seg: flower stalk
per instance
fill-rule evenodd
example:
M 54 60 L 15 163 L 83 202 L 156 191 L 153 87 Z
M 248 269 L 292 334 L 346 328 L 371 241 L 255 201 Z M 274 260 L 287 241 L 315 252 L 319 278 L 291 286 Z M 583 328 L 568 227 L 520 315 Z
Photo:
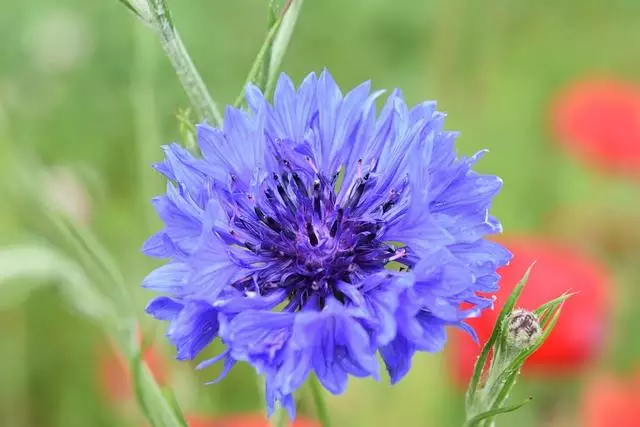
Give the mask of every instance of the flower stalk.
M 150 11 L 149 20 L 160 39 L 162 47 L 173 66 L 184 89 L 200 119 L 219 126 L 222 122 L 222 116 L 218 107 L 211 96 L 186 49 L 174 24 L 166 0 L 147 0 Z M 139 10 L 137 16 L 142 15 Z
M 317 378 L 314 376 L 308 380 L 315 406 L 318 419 L 323 427 L 330 427 L 331 425 L 328 408 L 327 408 L 325 400 L 322 393 L 321 387 Z
M 564 303 L 572 294 L 564 294 L 555 299 L 544 304 L 532 312 L 520 309 L 514 309 L 527 281 L 533 265 L 527 271 L 510 296 L 499 315 L 490 338 L 484 346 L 476 363 L 465 400 L 467 419 L 464 427 L 495 427 L 494 418 L 498 415 L 517 410 L 531 401 L 531 397 L 515 404 L 505 404 L 515 384 L 523 364 L 545 341 L 558 321 Z

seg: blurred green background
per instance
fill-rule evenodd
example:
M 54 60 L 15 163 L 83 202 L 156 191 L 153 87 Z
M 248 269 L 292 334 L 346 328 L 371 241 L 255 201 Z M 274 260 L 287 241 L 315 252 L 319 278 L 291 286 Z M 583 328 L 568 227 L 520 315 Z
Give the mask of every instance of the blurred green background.
M 491 151 L 478 168 L 501 176 L 506 184 L 493 209 L 508 232 L 545 234 L 572 239 L 549 220 L 557 212 L 572 208 L 578 215 L 598 209 L 630 213 L 629 227 L 640 227 L 640 189 L 638 183 L 594 171 L 560 151 L 549 129 L 549 106 L 558 91 L 577 78 L 605 73 L 634 83 L 640 74 L 640 3 L 636 0 L 306 0 L 283 67 L 297 82 L 309 72 L 327 67 L 345 90 L 369 78 L 376 88 L 401 88 L 410 103 L 433 98 L 448 115 L 447 128 L 462 131 L 457 151 L 466 155 L 487 147 Z M 138 252 L 147 235 L 160 227 L 148 202 L 165 184 L 148 166 L 161 158 L 160 145 L 180 138 L 176 113 L 189 104 L 153 33 L 141 25 L 116 0 L 2 0 L 0 23 L 0 161 L 4 190 L 16 182 L 11 171 L 20 170 L 96 233 L 116 259 L 133 291 L 140 314 L 149 295 L 137 287 L 154 264 Z M 93 321 L 70 308 L 61 290 L 40 279 L 21 280 L 9 285 L 0 274 L 0 427 L 85 427 L 141 425 L 132 408 L 114 408 L 100 389 L 96 355 L 107 351 L 106 341 Z M 221 104 L 234 101 L 265 35 L 267 5 L 265 0 L 178 0 L 170 2 L 184 41 L 216 100 Z M 447 379 L 443 355 L 418 355 L 410 376 L 393 389 L 385 382 L 351 381 L 346 396 L 328 398 L 337 426 L 456 426 L 462 416 L 462 398 Z M 185 411 L 212 414 L 260 410 L 260 397 L 249 369 L 236 368 L 229 378 L 216 386 L 201 386 L 214 372 L 195 373 L 187 363 L 170 362 L 174 390 Z M 0 202 L 0 242 L 3 246 L 50 241 L 45 226 L 25 215 L 25 209 L 3 196 Z M 637 245 L 623 253 L 612 251 L 598 239 L 580 242 L 610 265 L 621 288 L 638 282 Z M 532 406 L 498 425 L 542 426 Z M 605 362 L 615 366 L 630 357 L 613 349 Z M 518 384 L 521 393 L 545 391 L 545 384 Z M 169 360 L 171 353 L 159 329 L 157 342 Z M 43 166 L 41 170 L 19 164 L 25 156 Z M 569 413 L 565 426 L 579 425 Z M 566 385 L 575 396 L 580 383 Z M 145 331 L 155 327 L 143 319 Z M 25 269 L 33 260 L 24 257 Z

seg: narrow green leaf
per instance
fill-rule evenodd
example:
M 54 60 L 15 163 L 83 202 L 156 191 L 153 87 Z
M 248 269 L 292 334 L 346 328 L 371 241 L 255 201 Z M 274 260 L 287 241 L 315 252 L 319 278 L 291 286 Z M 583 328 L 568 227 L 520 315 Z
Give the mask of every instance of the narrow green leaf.
M 490 419 L 498 415 L 506 413 L 512 412 L 519 409 L 532 401 L 532 397 L 530 397 L 516 404 L 491 410 L 478 415 L 469 421 L 467 422 L 466 426 L 471 427 L 478 426 L 480 422 Z
M 138 403 L 146 418 L 152 425 L 152 427 L 188 427 L 178 408 L 169 403 L 163 395 L 162 391 L 155 381 L 147 365 L 142 359 L 140 349 L 130 360 L 130 369 L 132 374 L 134 386 L 134 390 Z
M 78 255 L 86 266 L 110 288 L 115 293 L 111 296 L 118 311 L 118 316 L 124 319 L 135 319 L 135 312 L 132 305 L 130 296 L 124 279 L 116 263 L 106 249 L 102 246 L 98 240 L 89 230 L 79 226 L 74 222 L 64 216 L 58 215 L 54 212 L 48 211 L 47 213 L 53 224 L 57 227 L 59 231 L 74 247 Z
M 271 53 L 267 85 L 265 89 L 265 93 L 268 97 L 273 93 L 282 61 L 286 52 L 294 30 L 297 21 L 301 11 L 304 0 L 288 0 L 283 10 L 282 24 L 278 33 L 273 42 Z
M 331 421 L 329 416 L 329 412 L 325 401 L 319 381 L 315 376 L 312 376 L 308 381 L 311 391 L 316 408 L 316 413 L 319 421 L 322 427 L 331 427 Z
M 188 427 L 177 399 L 174 392 L 170 388 L 165 388 L 164 391 L 165 399 L 167 399 L 170 406 L 173 410 L 176 417 L 184 426 L 184 427 Z
M 140 20 L 146 21 L 146 17 L 143 17 L 140 11 L 132 4 L 127 0 L 116 0 L 119 2 L 124 5 L 127 9 L 137 16 Z
M 0 250 L 0 307 L 5 308 L 19 305 L 27 299 L 32 290 L 36 289 L 57 279 L 56 264 L 56 258 L 48 251 L 38 246 L 17 246 Z M 31 279 L 23 283 L 15 283 L 23 279 Z
M 62 294 L 70 305 L 79 312 L 84 315 L 100 322 L 114 321 L 115 316 L 111 302 L 103 295 L 99 291 L 79 265 L 56 250 L 40 244 L 41 245 L 26 245 L 13 247 L 0 250 L 0 305 L 5 307 L 12 304 L 18 304 L 24 301 L 32 290 L 44 284 L 55 282 Z M 16 283 L 21 279 L 31 279 L 34 283 L 30 285 L 24 282 Z
M 270 49 L 272 43 L 279 29 L 282 22 L 282 18 L 278 18 L 275 23 L 270 29 L 255 59 L 239 95 L 234 103 L 234 107 L 238 108 L 243 104 L 246 86 L 251 83 L 255 82 L 262 65 L 265 60 L 267 53 Z
M 477 389 L 480 380 L 490 352 L 496 342 L 502 334 L 503 324 L 506 318 L 512 311 L 528 280 L 530 274 L 535 264 L 534 261 L 529 267 L 522 278 L 516 286 L 505 303 L 497 319 L 491 335 L 483 347 L 474 367 L 474 371 L 470 381 L 466 396 L 466 400 L 467 408 L 473 402 Z
M 268 47 L 263 61 L 262 62 L 257 78 L 257 83 L 260 89 L 264 92 L 268 83 L 269 71 L 271 60 L 271 56 L 273 45 L 273 40 L 271 40 Z M 274 8 L 270 8 L 268 15 L 268 30 L 271 30 L 278 22 L 279 12 L 274 10 Z
M 573 293 L 564 293 L 558 297 L 554 299 L 543 304 L 534 311 L 534 312 L 541 320 L 541 316 L 547 312 L 552 311 L 558 306 L 572 296 L 578 294 L 575 292 Z M 541 322 L 542 324 L 542 319 Z
M 136 398 L 139 407 L 146 419 L 150 421 L 154 427 L 158 425 L 153 414 L 150 410 L 145 399 L 142 398 L 143 392 L 140 379 L 143 366 L 143 359 L 142 357 L 143 351 L 141 348 L 130 360 L 130 370 L 133 381 L 134 394 Z

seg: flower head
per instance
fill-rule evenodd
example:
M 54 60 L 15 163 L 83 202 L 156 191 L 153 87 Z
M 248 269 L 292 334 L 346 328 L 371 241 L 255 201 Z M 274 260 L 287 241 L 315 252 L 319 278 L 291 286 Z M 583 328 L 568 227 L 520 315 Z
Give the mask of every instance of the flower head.
M 525 309 L 532 310 L 565 292 L 576 292 L 563 306 L 561 318 L 542 347 L 525 362 L 523 374 L 552 375 L 575 372 L 598 355 L 604 343 L 613 287 L 608 272 L 595 261 L 569 246 L 541 238 L 529 237 L 511 237 L 503 240 L 514 255 L 514 260 L 510 265 L 500 270 L 502 285 L 498 293 L 496 306 L 502 306 L 528 267 L 536 262 L 518 303 Z M 454 377 L 460 385 L 466 386 L 481 348 L 462 334 L 456 334 L 452 346 L 451 369 Z M 476 330 L 481 342 L 485 342 L 489 337 L 498 315 L 497 310 L 488 312 L 479 318 L 470 320 L 469 324 Z
M 522 309 L 515 309 L 509 316 L 506 323 L 507 341 L 509 344 L 517 349 L 525 349 L 535 344 L 540 339 L 542 331 L 539 321 L 535 313 Z
M 216 337 L 227 347 L 219 357 L 200 363 L 202 368 L 222 360 L 225 374 L 237 361 L 247 362 L 265 377 L 268 410 L 278 401 L 294 415 L 293 393 L 313 371 L 325 388 L 337 395 L 345 390 L 349 376 L 378 378 L 377 352 L 382 356 L 393 383 L 407 374 L 415 351 L 439 352 L 446 341 L 445 326 L 466 327 L 465 321 L 493 303 L 491 298 L 477 294 L 497 291 L 496 268 L 507 263 L 511 254 L 500 245 L 483 239 L 485 235 L 502 231 L 499 222 L 488 213 L 493 196 L 501 189 L 499 177 L 478 174 L 470 169 L 483 153 L 467 158 L 457 158 L 454 151 L 455 133 L 442 130 L 444 117 L 430 101 L 409 109 L 399 91 L 392 92 L 378 115 L 375 104 L 382 92 L 372 92 L 369 81 L 343 95 L 327 71 L 318 76 L 310 74 L 297 89 L 284 74 L 277 85 L 272 106 L 254 85 L 246 89 L 249 112 L 227 107 L 222 129 L 199 124 L 197 136 L 202 158 L 197 158 L 175 143 L 165 148 L 166 159 L 155 168 L 170 180 L 166 194 L 153 200 L 165 228 L 146 242 L 143 253 L 172 260 L 149 275 L 142 285 L 165 294 L 150 302 L 146 311 L 157 319 L 170 321 L 167 335 L 177 349 L 177 359 L 192 359 Z

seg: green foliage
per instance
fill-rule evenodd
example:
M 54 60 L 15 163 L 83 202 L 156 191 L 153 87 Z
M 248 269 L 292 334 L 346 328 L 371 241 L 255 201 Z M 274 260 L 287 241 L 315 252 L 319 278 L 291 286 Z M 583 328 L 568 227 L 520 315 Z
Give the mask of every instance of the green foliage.
M 542 346 L 557 323 L 564 303 L 572 294 L 564 294 L 540 306 L 534 313 L 538 316 L 542 335 L 530 345 L 522 348 L 510 344 L 508 338 L 507 320 L 514 310 L 535 264 L 528 268 L 523 277 L 515 287 L 501 310 L 489 339 L 484 345 L 475 365 L 474 370 L 466 395 L 467 427 L 490 427 L 495 416 L 501 414 L 512 412 L 527 404 L 532 398 L 527 399 L 514 405 L 504 405 L 507 399 L 511 393 L 521 369 L 526 360 Z M 487 364 L 490 354 L 492 359 Z

